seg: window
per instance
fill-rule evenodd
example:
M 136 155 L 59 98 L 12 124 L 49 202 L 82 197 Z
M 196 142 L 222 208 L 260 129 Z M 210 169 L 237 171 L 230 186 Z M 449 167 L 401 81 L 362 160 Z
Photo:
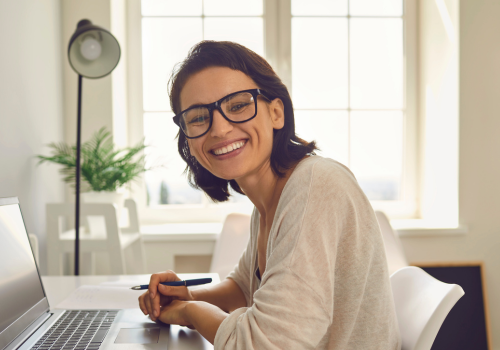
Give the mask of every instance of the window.
M 150 171 L 145 176 L 149 205 L 170 204 L 201 204 L 206 200 L 201 192 L 190 187 L 182 174 L 185 164 L 178 154 L 176 136 L 178 129 L 172 122 L 173 113 L 170 109 L 167 88 L 167 80 L 175 64 L 183 60 L 191 47 L 201 40 L 228 40 L 238 42 L 264 56 L 263 35 L 263 15 L 262 0 L 245 1 L 244 7 L 237 1 L 206 0 L 170 1 L 142 0 L 142 37 L 144 132 L 147 143 L 151 145 L 152 158 L 163 157 L 167 167 L 158 171 Z
M 236 207 L 248 212 L 251 205 L 245 196 L 234 196 L 231 203 L 213 206 L 201 192 L 190 188 L 182 173 L 185 165 L 177 153 L 176 135 L 178 130 L 172 122 L 167 89 L 167 81 L 175 64 L 184 59 L 189 49 L 202 39 L 229 40 L 241 43 L 268 59 L 290 90 L 294 102 L 297 134 L 307 140 L 316 140 L 321 150 L 319 154 L 333 158 L 350 167 L 373 205 L 397 217 L 411 217 L 415 212 L 415 168 L 416 158 L 415 151 L 414 44 L 414 10 L 402 0 L 294 0 L 288 1 L 266 0 L 186 0 L 182 1 L 142 0 L 129 8 L 136 13 L 130 16 L 132 28 L 140 28 L 141 35 L 132 36 L 141 43 L 142 72 L 136 75 L 142 87 L 142 99 L 136 103 L 140 129 L 147 142 L 153 146 L 150 151 L 154 157 L 162 156 L 167 168 L 149 172 L 144 176 L 148 197 L 146 204 L 151 208 L 198 208 L 205 213 L 220 210 L 234 211 Z M 212 222 L 213 216 L 199 215 L 207 220 Z

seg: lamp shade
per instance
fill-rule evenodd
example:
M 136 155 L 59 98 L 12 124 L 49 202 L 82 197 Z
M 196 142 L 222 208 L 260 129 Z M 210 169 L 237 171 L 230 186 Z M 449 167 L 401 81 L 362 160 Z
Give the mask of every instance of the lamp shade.
M 118 63 L 121 55 L 120 46 L 115 37 L 108 30 L 92 24 L 90 20 L 84 19 L 78 22 L 77 28 L 70 40 L 68 48 L 68 56 L 69 62 L 74 71 L 80 75 L 87 78 L 95 79 L 103 77 L 111 73 Z

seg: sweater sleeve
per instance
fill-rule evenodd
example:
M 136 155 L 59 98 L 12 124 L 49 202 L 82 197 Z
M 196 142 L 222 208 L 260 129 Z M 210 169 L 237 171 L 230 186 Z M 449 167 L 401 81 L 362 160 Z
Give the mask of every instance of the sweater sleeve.
M 254 302 L 251 307 L 238 309 L 229 315 L 220 326 L 215 338 L 214 349 L 314 349 L 325 335 L 330 322 L 329 316 L 325 311 L 320 299 L 312 288 L 306 284 L 290 270 L 285 268 L 273 271 L 273 276 L 267 276 L 267 281 L 254 295 Z

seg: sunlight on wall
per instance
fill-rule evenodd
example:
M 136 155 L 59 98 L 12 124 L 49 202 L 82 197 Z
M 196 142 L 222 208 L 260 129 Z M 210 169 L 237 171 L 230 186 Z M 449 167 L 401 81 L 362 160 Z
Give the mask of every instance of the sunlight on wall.
M 421 52 L 420 57 L 422 70 L 421 91 L 422 135 L 422 141 L 424 156 L 422 171 L 423 187 L 421 211 L 421 216 L 425 221 L 432 222 L 435 227 L 458 227 L 458 173 L 459 117 L 458 59 L 459 51 L 457 36 L 458 20 L 458 5 L 457 0 L 429 0 L 422 3 L 421 12 L 421 20 L 425 22 L 421 34 Z

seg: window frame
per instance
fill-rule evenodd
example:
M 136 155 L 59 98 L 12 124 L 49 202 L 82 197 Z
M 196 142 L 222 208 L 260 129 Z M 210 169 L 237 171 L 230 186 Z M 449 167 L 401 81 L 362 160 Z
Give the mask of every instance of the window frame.
M 384 211 L 391 219 L 411 219 L 419 217 L 419 169 L 418 124 L 417 95 L 418 91 L 417 60 L 417 5 L 415 0 L 403 0 L 404 11 L 403 15 L 404 57 L 404 104 L 405 112 L 403 141 L 403 168 L 402 199 L 398 201 L 370 201 L 374 209 Z M 227 214 L 234 212 L 251 213 L 254 205 L 242 203 L 225 203 L 213 204 L 204 194 L 202 204 L 147 206 L 144 176 L 141 176 L 140 180 L 132 186 L 131 194 L 137 203 L 142 221 L 150 223 L 187 222 L 222 222 Z M 128 0 L 127 5 L 127 49 L 128 63 L 127 68 L 128 84 L 127 88 L 128 98 L 128 144 L 134 144 L 144 139 L 143 113 L 142 58 L 142 50 L 132 49 L 142 47 L 141 0 Z M 264 52 L 266 58 L 290 91 L 292 86 L 291 65 L 291 0 L 263 0 Z

